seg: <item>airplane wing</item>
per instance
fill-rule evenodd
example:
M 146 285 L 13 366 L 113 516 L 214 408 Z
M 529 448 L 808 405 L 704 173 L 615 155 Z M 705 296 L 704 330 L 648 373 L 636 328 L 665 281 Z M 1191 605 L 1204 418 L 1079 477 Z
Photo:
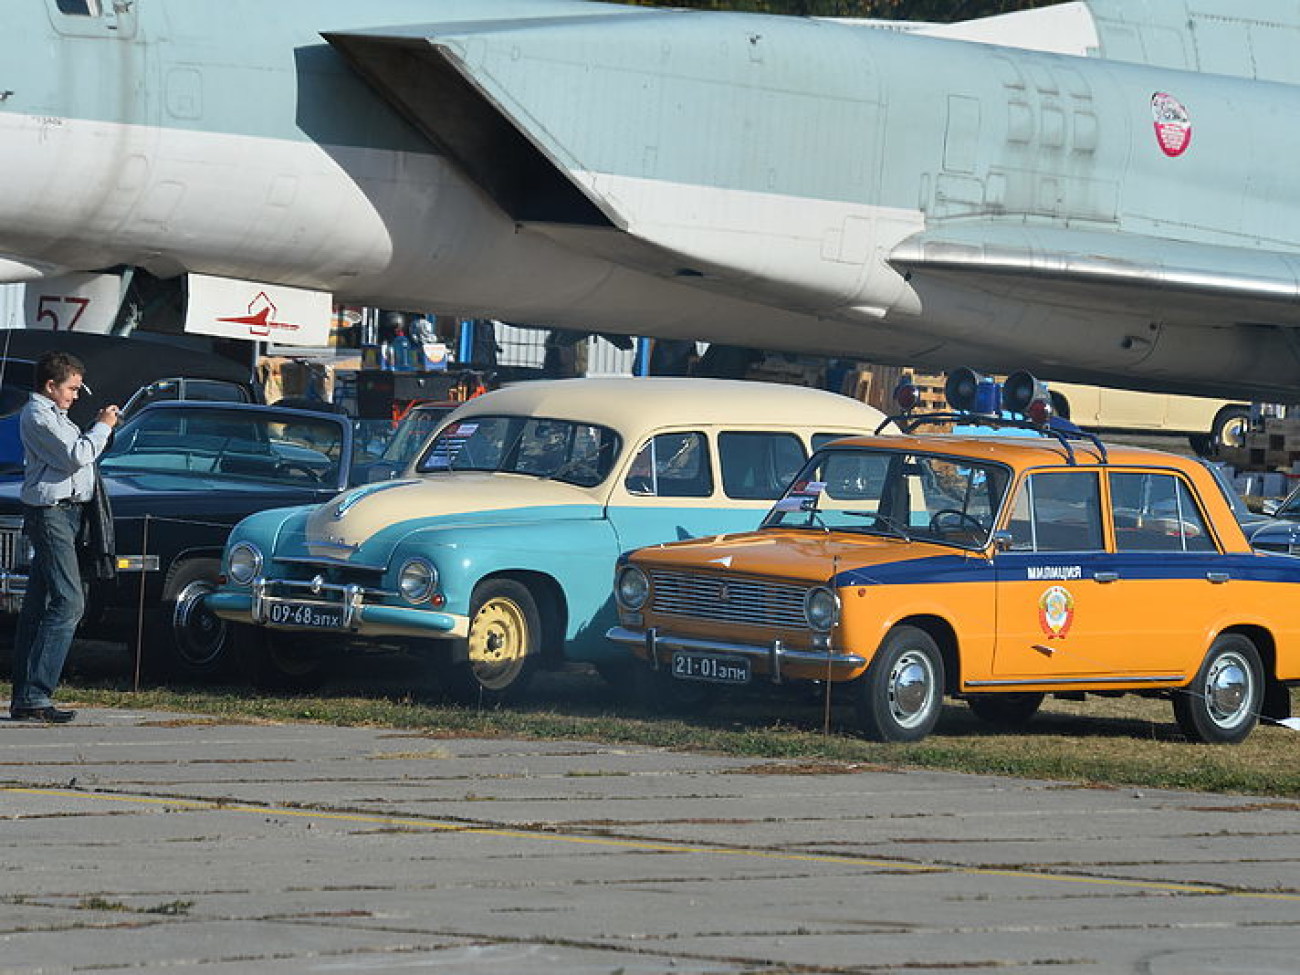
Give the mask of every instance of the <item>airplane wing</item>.
M 1095 302 L 1109 302 L 1130 312 L 1141 309 L 1155 321 L 1203 324 L 1250 323 L 1300 326 L 1300 255 L 1251 248 L 1178 241 L 1137 234 L 972 221 L 943 225 L 905 239 L 891 251 L 889 262 L 918 281 L 925 276 L 941 276 L 978 289 L 1004 294 L 1071 297 L 1088 296 Z
M 564 39 L 591 28 L 598 37 L 601 25 L 627 15 L 604 13 L 583 17 L 544 17 L 437 25 L 422 25 L 366 31 L 327 32 L 322 36 L 439 148 L 449 156 L 514 219 L 527 222 L 555 222 L 594 227 L 612 227 L 611 220 L 563 174 L 583 165 L 559 139 L 549 138 L 546 128 L 532 125 L 529 110 L 514 99 L 509 88 L 494 82 L 501 45 L 488 46 L 486 41 L 518 34 L 535 57 L 538 46 L 545 48 L 547 35 L 563 31 Z
M 648 44 L 657 51 L 656 28 L 663 24 L 664 10 L 592 4 L 600 13 L 323 33 L 323 37 L 515 221 L 537 228 L 566 246 L 661 276 L 681 275 L 683 259 L 669 247 L 636 235 L 631 207 L 602 182 L 603 154 L 622 152 L 637 144 L 634 118 L 626 119 L 627 131 L 611 131 L 599 141 L 571 137 L 591 120 L 583 114 L 585 101 L 608 101 L 608 93 L 593 91 L 583 65 L 583 48 L 608 49 L 612 36 L 631 44 L 641 58 Z M 628 107 L 635 108 L 643 92 L 636 86 L 626 91 Z M 531 75 L 521 71 L 522 62 L 532 62 Z M 653 155 L 656 147 L 642 146 L 640 152 Z M 638 87 L 643 80 L 628 72 Z

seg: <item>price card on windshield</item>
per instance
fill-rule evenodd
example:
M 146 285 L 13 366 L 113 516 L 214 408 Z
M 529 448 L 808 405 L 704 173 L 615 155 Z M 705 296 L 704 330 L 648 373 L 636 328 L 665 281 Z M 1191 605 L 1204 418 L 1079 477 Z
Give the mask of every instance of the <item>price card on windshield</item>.
M 786 495 L 775 503 L 774 510 L 783 512 L 812 510 L 816 505 L 816 500 L 825 489 L 826 483 L 822 481 L 796 481 L 791 487 Z

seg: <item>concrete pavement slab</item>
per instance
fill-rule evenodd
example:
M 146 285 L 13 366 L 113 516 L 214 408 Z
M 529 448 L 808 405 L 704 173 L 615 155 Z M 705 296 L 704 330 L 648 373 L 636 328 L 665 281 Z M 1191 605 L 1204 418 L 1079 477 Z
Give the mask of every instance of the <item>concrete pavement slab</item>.
M 997 777 L 761 761 L 594 743 L 456 739 L 388 730 L 299 724 L 242 724 L 142 711 L 90 710 L 63 728 L 0 723 L 0 972 L 132 970 L 187 964 L 205 971 L 943 972 L 1003 967 L 1032 972 L 1200 972 L 1213 957 L 1229 972 L 1295 972 L 1300 923 L 1300 803 L 1134 789 L 1097 789 Z

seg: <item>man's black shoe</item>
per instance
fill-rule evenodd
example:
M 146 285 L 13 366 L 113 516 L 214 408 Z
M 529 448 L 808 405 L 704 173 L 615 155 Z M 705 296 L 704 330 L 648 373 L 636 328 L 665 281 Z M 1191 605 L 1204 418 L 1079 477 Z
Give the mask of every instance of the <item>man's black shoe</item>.
M 39 721 L 47 723 L 69 723 L 76 717 L 76 710 L 60 709 L 52 705 L 41 707 L 17 707 L 11 708 L 10 716 L 12 721 Z

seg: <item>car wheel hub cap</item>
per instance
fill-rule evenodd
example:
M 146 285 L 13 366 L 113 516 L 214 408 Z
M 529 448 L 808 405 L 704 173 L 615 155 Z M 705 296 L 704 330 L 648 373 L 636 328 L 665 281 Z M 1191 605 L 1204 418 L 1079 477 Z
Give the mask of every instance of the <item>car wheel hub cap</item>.
M 207 582 L 197 581 L 188 585 L 178 594 L 172 618 L 173 635 L 180 656 L 188 663 L 197 667 L 212 663 L 223 651 L 226 628 L 223 621 L 204 609 L 202 599 L 214 590 L 214 586 Z
M 472 625 L 469 644 L 471 665 L 478 680 L 486 689 L 497 690 L 509 686 L 517 677 L 523 666 L 527 641 L 527 623 L 521 610 L 512 601 L 494 600 L 485 603 L 476 616 Z
M 1213 719 L 1220 724 L 1230 724 L 1239 719 L 1248 704 L 1249 694 L 1249 676 L 1243 663 L 1234 657 L 1227 657 L 1218 661 L 1208 677 L 1206 687 L 1207 706 Z
M 919 654 L 908 653 L 901 656 L 892 671 L 889 687 L 890 705 L 896 721 L 903 726 L 913 726 L 928 713 L 930 700 L 934 692 L 933 674 L 925 658 Z

